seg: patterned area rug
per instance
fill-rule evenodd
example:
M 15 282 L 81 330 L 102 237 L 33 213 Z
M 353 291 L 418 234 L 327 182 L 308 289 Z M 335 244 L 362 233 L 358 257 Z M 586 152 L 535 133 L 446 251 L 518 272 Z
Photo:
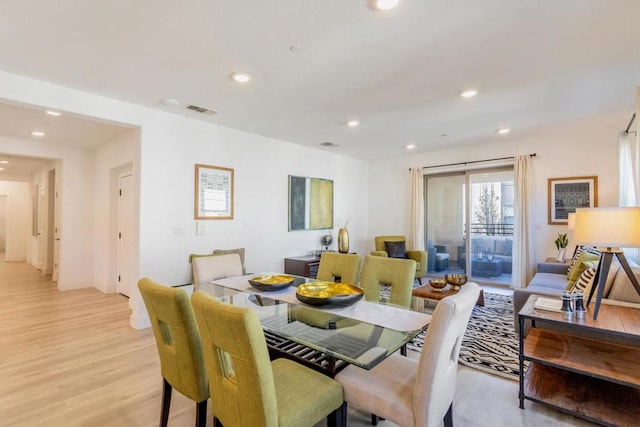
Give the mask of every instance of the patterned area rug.
M 463 365 L 515 381 L 519 381 L 518 337 L 513 328 L 513 305 L 512 296 L 495 294 L 484 292 L 485 307 L 475 306 L 472 314 L 462 343 L 459 361 Z M 421 333 L 408 344 L 408 348 L 417 351 L 421 351 L 425 333 Z

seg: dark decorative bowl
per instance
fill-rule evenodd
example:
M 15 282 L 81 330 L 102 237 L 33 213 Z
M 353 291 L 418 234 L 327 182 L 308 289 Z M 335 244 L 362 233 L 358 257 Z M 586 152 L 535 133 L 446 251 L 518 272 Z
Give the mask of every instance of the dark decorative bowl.
M 248 281 L 250 285 L 262 291 L 275 291 L 286 288 L 291 285 L 294 281 L 294 277 L 287 275 L 261 275 L 249 279 Z
M 450 284 L 452 290 L 460 290 L 461 286 L 464 285 L 467 281 L 467 275 L 465 274 L 448 274 L 446 275 L 445 276 L 446 282 Z
M 297 299 L 307 304 L 318 306 L 326 305 L 343 306 L 348 306 L 353 304 L 358 301 L 363 297 L 364 293 L 362 289 L 353 285 L 345 283 L 323 282 L 311 282 L 299 285 L 296 289 L 296 295 Z
M 445 286 L 447 286 L 447 281 L 443 278 L 433 278 L 435 279 L 430 279 L 429 282 L 430 286 L 436 291 L 442 291 Z

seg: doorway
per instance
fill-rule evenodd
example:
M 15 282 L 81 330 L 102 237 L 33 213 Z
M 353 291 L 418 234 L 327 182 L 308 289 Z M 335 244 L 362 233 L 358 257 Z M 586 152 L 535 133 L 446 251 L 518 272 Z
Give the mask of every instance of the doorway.
M 464 171 L 445 174 L 425 175 L 426 247 L 428 251 L 428 275 L 438 277 L 453 273 L 467 273 L 471 280 L 495 284 L 510 285 L 513 261 L 514 215 L 513 209 L 514 195 L 514 185 L 513 168 L 495 169 Z
M 124 173 L 119 176 L 118 183 L 117 226 L 117 278 L 116 291 L 121 294 L 129 297 L 134 279 L 132 269 L 132 264 L 134 244 L 134 188 L 133 175 L 130 173 Z

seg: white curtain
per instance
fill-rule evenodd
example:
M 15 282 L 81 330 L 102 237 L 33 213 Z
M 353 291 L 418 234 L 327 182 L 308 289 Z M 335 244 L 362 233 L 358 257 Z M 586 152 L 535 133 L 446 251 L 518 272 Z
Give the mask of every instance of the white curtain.
M 410 168 L 411 176 L 411 190 L 410 213 L 410 229 L 408 239 L 408 248 L 416 250 L 424 250 L 424 195 L 423 191 L 424 183 L 424 179 L 421 167 Z
M 632 137 L 629 133 L 622 131 L 618 137 L 619 159 L 619 206 L 637 206 L 640 199 L 640 175 L 639 171 L 640 163 L 638 149 L 638 143 L 637 138 Z
M 640 206 L 640 156 L 637 135 L 633 135 L 623 131 L 620 134 L 618 139 L 619 159 L 619 206 Z M 637 248 L 622 248 L 626 258 L 636 263 L 640 263 L 640 250 Z
M 514 157 L 514 234 L 512 284 L 514 288 L 525 288 L 534 273 L 535 253 L 533 243 L 533 217 L 531 213 L 533 205 L 533 196 L 531 188 L 532 181 L 531 158 L 528 154 Z

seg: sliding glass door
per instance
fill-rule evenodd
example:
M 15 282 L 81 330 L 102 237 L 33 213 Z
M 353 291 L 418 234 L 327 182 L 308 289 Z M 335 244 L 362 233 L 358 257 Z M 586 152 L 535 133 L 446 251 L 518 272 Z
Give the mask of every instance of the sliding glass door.
M 496 170 L 480 170 L 434 175 L 425 175 L 426 231 L 426 247 L 428 251 L 428 275 L 438 277 L 453 273 L 467 273 L 469 280 L 509 285 L 511 282 L 514 222 L 513 212 L 514 192 L 513 169 Z

